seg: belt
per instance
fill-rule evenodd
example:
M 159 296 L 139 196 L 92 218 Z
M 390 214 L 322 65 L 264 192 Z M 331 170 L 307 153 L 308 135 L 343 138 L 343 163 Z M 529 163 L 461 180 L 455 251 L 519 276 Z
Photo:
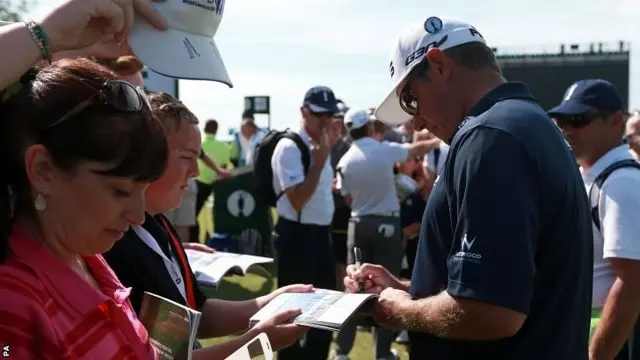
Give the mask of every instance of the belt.
M 390 212 L 375 213 L 365 214 L 360 214 L 356 216 L 351 216 L 353 217 L 351 218 L 356 217 L 375 216 L 388 217 L 400 218 L 400 211 L 392 211 Z

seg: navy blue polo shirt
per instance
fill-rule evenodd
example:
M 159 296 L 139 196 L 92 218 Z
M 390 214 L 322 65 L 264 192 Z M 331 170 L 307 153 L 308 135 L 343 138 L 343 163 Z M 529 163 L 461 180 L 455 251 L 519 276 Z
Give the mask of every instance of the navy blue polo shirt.
M 442 339 L 425 333 L 412 333 L 411 359 L 462 359 L 556 360 L 587 359 L 591 301 L 593 255 L 591 222 L 586 192 L 572 153 L 556 126 L 532 97 L 524 83 L 507 83 L 497 87 L 479 101 L 454 135 L 442 175 L 433 188 L 422 221 L 418 252 L 412 277 L 411 294 L 417 298 L 425 298 L 446 291 L 454 297 L 471 299 L 511 309 L 528 315 L 524 325 L 514 337 L 496 341 L 478 342 Z
M 417 192 L 409 195 L 408 197 L 401 202 L 401 224 L 403 228 L 405 228 L 415 223 L 420 223 L 423 215 L 426 204 L 421 192 Z

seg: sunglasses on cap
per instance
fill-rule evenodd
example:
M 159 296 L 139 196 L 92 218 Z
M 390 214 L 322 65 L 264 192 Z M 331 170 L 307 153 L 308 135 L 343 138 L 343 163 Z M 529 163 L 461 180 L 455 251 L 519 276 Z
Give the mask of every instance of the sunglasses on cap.
M 332 112 L 314 112 L 309 109 L 308 109 L 311 114 L 316 117 L 322 117 L 320 118 L 327 117 L 334 118 L 335 114 Z
M 416 95 L 411 92 L 411 86 L 415 80 L 425 75 L 428 65 L 426 57 L 426 49 L 420 61 L 409 73 L 406 78 L 405 84 L 399 96 L 400 105 L 403 111 L 412 116 L 417 115 L 418 109 L 418 100 Z M 449 36 L 445 36 L 432 46 L 431 48 L 436 48 L 442 46 L 447 40 Z
M 413 116 L 417 115 L 418 109 L 418 100 L 416 95 L 411 92 L 411 87 L 414 81 L 420 77 L 426 72 L 427 66 L 426 55 L 410 72 L 407 76 L 405 83 L 401 92 L 399 96 L 399 102 L 402 110 L 408 114 Z
M 582 128 L 590 124 L 595 120 L 608 115 L 602 113 L 596 112 L 592 113 L 587 113 L 576 115 L 554 115 L 553 118 L 559 128 L 567 127 L 576 128 Z
M 144 109 L 150 110 L 150 105 L 148 100 L 142 89 L 122 80 L 108 80 L 98 92 L 92 95 L 86 100 L 77 105 L 59 119 L 43 127 L 42 130 L 48 130 L 68 120 L 93 105 L 101 104 L 109 106 L 119 111 L 129 113 L 138 112 Z

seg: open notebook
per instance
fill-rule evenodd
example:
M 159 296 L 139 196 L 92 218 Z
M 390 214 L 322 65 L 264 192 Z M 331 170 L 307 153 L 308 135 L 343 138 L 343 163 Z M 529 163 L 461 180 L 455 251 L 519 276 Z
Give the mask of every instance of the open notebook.
M 340 331 L 348 319 L 352 317 L 365 303 L 378 297 L 374 294 L 360 294 L 346 293 L 329 290 L 317 289 L 311 293 L 284 293 L 275 298 L 253 316 L 250 320 L 251 326 L 280 312 L 291 309 L 301 309 L 302 313 L 290 321 L 293 323 L 319 329 L 334 331 Z
M 274 259 L 265 257 L 224 252 L 207 253 L 195 250 L 191 250 L 187 249 L 186 252 L 189 263 L 196 276 L 198 283 L 208 286 L 216 287 L 220 281 L 226 274 L 233 273 L 241 275 L 245 275 L 249 268 L 263 264 L 273 263 Z
M 197 336 L 197 332 L 201 316 L 200 312 L 196 311 L 165 298 L 145 291 L 142 303 L 139 319 L 148 331 L 152 345 L 156 351 L 159 360 L 173 360 L 182 359 L 187 360 L 191 359 L 193 349 Z

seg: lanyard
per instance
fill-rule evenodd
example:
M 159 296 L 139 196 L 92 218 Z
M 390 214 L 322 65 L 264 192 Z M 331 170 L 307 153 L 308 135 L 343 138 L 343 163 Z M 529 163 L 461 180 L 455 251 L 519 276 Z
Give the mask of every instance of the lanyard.
M 185 300 L 187 299 L 184 281 L 180 270 L 177 266 L 177 262 L 172 252 L 170 260 L 165 254 L 158 244 L 156 239 L 148 231 L 142 227 L 137 225 L 133 225 L 132 228 L 141 240 L 153 251 L 159 256 L 161 257 L 167 270 L 179 292 Z
M 160 219 L 164 228 L 169 235 L 171 239 L 173 247 L 178 256 L 178 261 L 183 270 L 184 278 L 184 283 L 186 295 L 186 299 L 188 304 L 192 309 L 196 309 L 195 292 L 190 269 L 186 255 L 180 241 L 175 237 L 168 224 L 165 218 L 161 216 L 159 216 Z

